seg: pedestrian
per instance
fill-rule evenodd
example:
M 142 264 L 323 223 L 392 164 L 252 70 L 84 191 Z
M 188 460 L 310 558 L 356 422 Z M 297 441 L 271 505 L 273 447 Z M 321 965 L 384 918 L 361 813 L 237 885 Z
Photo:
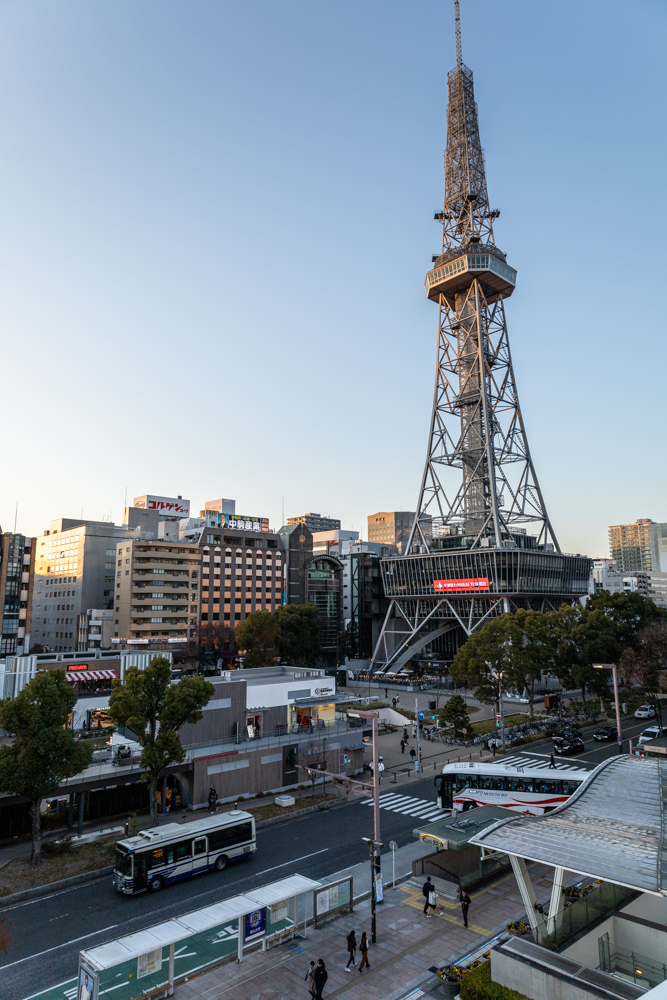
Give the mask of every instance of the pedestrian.
M 401 749 L 401 753 L 404 754 L 405 750 L 406 741 L 402 738 L 400 743 Z
M 464 927 L 467 928 L 468 926 L 468 912 L 470 905 L 471 901 L 470 897 L 465 890 L 462 890 L 460 896 L 462 912 L 464 923 Z
M 493 758 L 495 758 L 496 754 L 497 745 L 495 739 L 492 743 L 492 748 Z
M 398 694 L 396 697 L 396 701 L 397 707 L 400 703 L 400 699 Z
M 549 769 L 556 769 L 556 766 L 554 756 L 554 752 L 550 752 L 550 758 Z
M 357 967 L 356 966 L 356 955 L 357 943 L 354 929 L 353 928 L 347 936 L 348 961 L 346 967 L 346 971 L 351 972 L 350 965 Z
M 378 771 L 379 779 L 379 783 L 381 783 L 384 770 L 385 770 L 385 766 L 383 762 L 383 758 L 381 755 L 379 758 Z
M 430 918 L 431 916 L 428 911 L 430 907 L 435 908 L 435 902 L 431 904 L 431 896 L 435 893 L 435 889 L 431 881 L 431 877 L 429 875 L 422 888 L 422 893 L 425 898 L 424 910 L 423 911 L 426 916 Z
M 323 960 L 319 959 L 316 966 L 313 977 L 313 980 L 316 992 L 315 993 L 316 1000 L 322 1000 L 322 991 L 328 978 L 328 974 Z
M 414 764 L 415 759 L 416 755 L 415 747 L 411 747 L 410 752 L 413 764 Z
M 396 706 L 396 699 L 394 696 L 392 699 L 392 706 L 395 710 Z
M 386 686 L 384 690 L 385 694 L 385 698 L 388 698 L 388 689 Z
M 311 998 L 314 1000 L 316 994 L 316 990 L 314 982 L 314 976 L 316 967 L 314 961 L 310 961 L 308 969 L 304 978 L 307 983 Z
M 208 811 L 211 812 L 216 810 L 217 804 L 217 794 L 216 790 L 212 787 L 210 787 L 208 797 Z
M 406 745 L 408 743 L 409 739 L 407 728 L 408 727 L 404 726 L 403 733 L 403 737 L 405 741 Z
M 417 727 L 416 723 L 413 723 L 412 730 L 413 730 L 412 734 L 416 739 L 417 733 Z
M 370 964 L 368 961 L 368 947 L 367 936 L 366 932 L 362 932 L 360 944 L 360 948 L 362 955 L 362 959 L 359 968 L 359 972 L 361 973 L 365 964 L 370 969 Z

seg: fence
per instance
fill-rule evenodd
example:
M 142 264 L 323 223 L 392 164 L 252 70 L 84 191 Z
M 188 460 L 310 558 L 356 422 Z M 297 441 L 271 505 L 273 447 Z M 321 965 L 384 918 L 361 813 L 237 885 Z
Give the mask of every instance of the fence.
M 598 939 L 599 957 L 599 966 L 602 971 L 614 974 L 620 974 L 624 978 L 629 978 L 637 984 L 654 987 L 667 980 L 667 967 L 664 963 L 655 961 L 645 956 L 621 947 L 610 945 L 609 934 L 607 933 Z
M 313 891 L 321 887 L 321 883 L 296 875 L 193 912 L 79 954 L 78 996 L 84 987 L 90 1000 L 137 1000 L 147 993 L 173 990 L 174 981 L 236 957 L 241 962 L 246 951 L 260 945 L 264 951 L 273 944 L 293 936 L 313 918 Z

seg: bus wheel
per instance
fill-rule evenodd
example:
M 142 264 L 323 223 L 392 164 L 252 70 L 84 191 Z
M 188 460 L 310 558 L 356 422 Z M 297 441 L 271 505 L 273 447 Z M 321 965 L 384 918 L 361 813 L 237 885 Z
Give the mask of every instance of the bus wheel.
M 228 864 L 228 860 L 227 856 L 221 855 L 216 859 L 214 867 L 216 871 L 221 871 L 225 869 Z
M 161 876 L 157 875 L 152 877 L 148 885 L 148 891 L 154 893 L 160 891 L 164 885 L 164 881 Z

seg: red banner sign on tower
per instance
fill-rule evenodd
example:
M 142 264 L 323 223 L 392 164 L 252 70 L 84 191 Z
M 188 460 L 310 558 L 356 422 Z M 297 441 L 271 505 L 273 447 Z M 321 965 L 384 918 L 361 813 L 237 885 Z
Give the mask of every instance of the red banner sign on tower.
M 435 592 L 460 592 L 483 591 L 490 591 L 489 582 L 488 578 L 459 578 L 461 579 L 438 580 L 433 580 Z

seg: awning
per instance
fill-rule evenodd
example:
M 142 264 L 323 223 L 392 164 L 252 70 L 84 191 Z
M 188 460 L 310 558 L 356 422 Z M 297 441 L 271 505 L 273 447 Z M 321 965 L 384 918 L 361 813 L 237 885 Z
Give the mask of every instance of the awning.
M 667 761 L 625 755 L 606 759 L 566 802 L 551 813 L 539 817 L 513 816 L 473 835 L 470 842 L 489 849 L 558 867 L 644 892 L 667 895 L 667 857 L 663 816 L 667 802 Z
M 66 681 L 73 682 L 80 680 L 114 679 L 118 676 L 115 671 L 111 670 L 87 671 L 78 670 L 74 671 L 68 671 L 66 675 Z

